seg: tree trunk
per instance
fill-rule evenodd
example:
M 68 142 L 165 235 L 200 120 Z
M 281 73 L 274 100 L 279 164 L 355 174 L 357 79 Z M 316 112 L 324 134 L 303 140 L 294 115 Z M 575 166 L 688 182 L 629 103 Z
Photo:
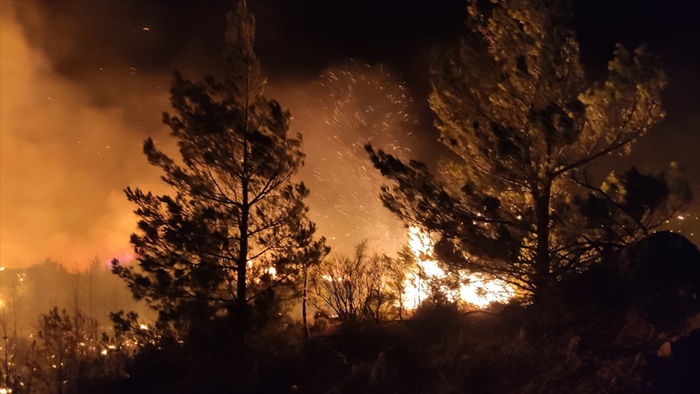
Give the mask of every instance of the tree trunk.
M 248 239 L 247 235 L 248 229 L 248 206 L 246 185 L 244 183 L 243 192 L 243 202 L 241 212 L 241 219 L 239 225 L 240 247 L 237 265 L 237 279 L 236 318 L 237 333 L 240 345 L 244 345 L 246 333 L 248 325 L 248 319 L 246 287 L 248 244 Z
M 303 273 L 302 306 L 302 314 L 303 332 L 304 340 L 307 340 L 309 337 L 309 332 L 307 320 L 307 272 L 308 268 L 306 262 L 303 265 Z
M 547 182 L 542 189 L 534 193 L 536 221 L 536 233 L 537 237 L 534 264 L 534 275 L 533 279 L 534 291 L 534 300 L 536 303 L 542 300 L 542 296 L 547 290 L 551 284 L 549 245 L 550 230 L 549 226 L 550 218 L 550 213 L 551 183 Z
M 248 327 L 248 316 L 246 294 L 246 283 L 248 256 L 248 225 L 250 205 L 249 204 L 249 180 L 248 165 L 249 151 L 248 140 L 250 129 L 250 113 L 251 109 L 250 104 L 250 73 L 251 69 L 250 56 L 245 56 L 246 67 L 245 82 L 245 127 L 242 146 L 241 193 L 242 200 L 241 204 L 239 228 L 240 245 L 237 272 L 237 294 L 236 307 L 238 316 L 236 316 L 238 328 L 237 333 L 240 345 L 244 348 L 246 332 Z

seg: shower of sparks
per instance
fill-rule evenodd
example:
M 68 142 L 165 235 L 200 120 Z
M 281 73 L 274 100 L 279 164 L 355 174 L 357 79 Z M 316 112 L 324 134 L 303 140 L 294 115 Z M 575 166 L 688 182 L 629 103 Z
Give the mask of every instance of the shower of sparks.
M 309 200 L 313 220 L 318 223 L 320 232 L 325 235 L 336 250 L 346 252 L 362 240 L 368 239 L 374 249 L 385 251 L 394 251 L 399 249 L 405 236 L 405 230 L 397 218 L 383 207 L 379 198 L 380 186 L 383 180 L 379 172 L 374 169 L 363 146 L 368 143 L 402 158 L 406 157 L 412 143 L 412 128 L 416 123 L 409 114 L 411 101 L 404 85 L 382 66 L 372 66 L 351 61 L 346 66 L 329 68 L 321 74 L 317 83 L 308 90 L 307 107 L 297 118 L 302 125 L 307 156 L 303 177 L 312 191 Z
M 409 309 L 416 309 L 420 303 L 429 297 L 431 289 L 431 280 L 436 281 L 443 280 L 448 276 L 440 267 L 433 254 L 434 243 L 430 236 L 416 227 L 409 227 L 409 246 L 415 257 L 418 265 L 417 269 L 409 274 L 404 285 L 404 292 L 405 296 L 403 303 Z M 514 296 L 515 292 L 509 285 L 496 279 L 489 278 L 480 274 L 461 271 L 459 275 L 459 287 L 456 291 L 438 283 L 438 289 L 449 299 L 480 308 L 484 308 L 495 302 L 504 303 Z
M 700 217 L 695 210 L 695 212 L 687 212 L 668 219 L 659 230 L 666 230 L 680 234 L 688 238 L 692 242 L 698 246 L 700 243 L 700 231 L 697 230 L 700 228 Z

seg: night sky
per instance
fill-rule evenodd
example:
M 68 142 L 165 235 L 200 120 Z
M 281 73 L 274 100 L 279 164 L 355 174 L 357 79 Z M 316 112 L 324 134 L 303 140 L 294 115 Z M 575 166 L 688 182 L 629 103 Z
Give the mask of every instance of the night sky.
M 1 1 L 1 149 L 0 264 L 12 267 L 26 266 L 48 257 L 72 267 L 85 266 L 92 257 L 129 259 L 128 234 L 135 229 L 135 219 L 121 190 L 128 185 L 163 192 L 156 170 L 150 167 L 141 153 L 141 142 L 149 135 L 168 148 L 167 131 L 160 122 L 162 111 L 168 111 L 168 86 L 174 69 L 196 81 L 206 72 L 215 72 L 221 57 L 226 11 L 233 7 L 234 1 L 53 0 L 39 1 Z M 415 1 L 381 0 L 248 0 L 257 21 L 257 51 L 269 79 L 268 94 L 290 108 L 295 119 L 294 128 L 306 136 L 308 163 L 314 164 L 323 148 L 314 144 L 312 102 L 325 93 L 318 91 L 319 76 L 330 67 L 358 72 L 366 64 L 373 77 L 405 89 L 407 100 L 403 111 L 411 114 L 413 140 L 407 141 L 405 155 L 431 162 L 441 153 L 426 100 L 430 87 L 427 73 L 431 48 L 453 44 L 464 29 L 464 0 Z M 700 14 L 691 1 L 669 0 L 604 1 L 575 1 L 575 22 L 584 61 L 591 77 L 601 77 L 618 41 L 630 48 L 645 43 L 665 62 L 670 83 L 665 93 L 666 120 L 634 147 L 632 157 L 602 163 L 601 172 L 629 167 L 665 166 L 675 160 L 684 165 L 696 195 L 700 192 Z M 330 238 L 366 230 L 335 227 L 337 206 L 310 199 L 310 205 L 321 230 Z M 696 200 L 684 220 L 677 219 L 668 224 L 700 245 L 700 205 Z M 388 222 L 387 233 L 397 233 L 399 226 L 374 208 L 363 211 Z M 312 195 L 315 181 L 309 179 Z M 354 233 L 347 244 L 357 241 Z

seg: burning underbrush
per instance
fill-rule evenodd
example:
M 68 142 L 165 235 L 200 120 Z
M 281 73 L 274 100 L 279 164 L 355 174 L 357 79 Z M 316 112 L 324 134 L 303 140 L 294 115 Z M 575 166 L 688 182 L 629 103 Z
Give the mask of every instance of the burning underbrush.
M 375 327 L 353 335 L 336 335 L 314 339 L 308 346 L 309 360 L 325 359 L 324 365 L 311 362 L 308 375 L 298 383 L 310 391 L 445 393 L 459 392 L 518 393 L 602 392 L 673 393 L 697 392 L 700 387 L 700 309 L 696 301 L 700 293 L 700 255 L 697 248 L 681 237 L 668 233 L 660 233 L 628 248 L 616 259 L 562 282 L 539 304 L 492 304 L 490 308 L 465 311 L 454 302 L 439 303 L 429 299 L 418 306 L 412 316 L 404 321 Z M 328 373 L 332 365 L 336 375 Z M 331 381 L 322 376 L 333 376 Z
M 404 301 L 409 309 L 415 309 L 430 296 L 431 292 L 438 292 L 442 294 L 450 301 L 481 309 L 485 308 L 494 303 L 505 303 L 515 296 L 515 290 L 505 282 L 480 273 L 473 273 L 466 270 L 459 271 L 453 279 L 457 284 L 454 289 L 439 283 L 447 279 L 448 275 L 441 267 L 433 252 L 434 243 L 428 234 L 416 227 L 410 227 L 408 245 L 415 258 L 416 265 L 406 276 Z
M 382 256 L 371 252 L 366 242 L 358 244 L 352 256 L 332 256 L 311 270 L 311 300 L 317 311 L 312 329 L 316 334 L 334 332 L 339 328 L 352 331 L 370 322 L 377 325 L 391 321 L 399 321 L 411 316 L 425 303 L 437 303 L 453 304 L 462 310 L 482 310 L 494 305 L 508 303 L 515 295 L 514 289 L 506 283 L 479 273 L 473 273 L 465 270 L 447 273 L 433 254 L 434 243 L 428 234 L 415 227 L 410 227 L 407 244 L 397 257 Z

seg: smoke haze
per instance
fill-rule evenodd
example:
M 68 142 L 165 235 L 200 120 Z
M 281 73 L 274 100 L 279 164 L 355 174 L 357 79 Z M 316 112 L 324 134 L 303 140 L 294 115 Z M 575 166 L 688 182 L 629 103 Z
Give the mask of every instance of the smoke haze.
M 93 256 L 98 255 L 107 261 L 112 257 L 124 258 L 131 250 L 128 240 L 135 223 L 132 208 L 123 195 L 124 186 L 137 184 L 147 188 L 157 179 L 156 173 L 145 164 L 140 147 L 147 130 L 136 132 L 139 128 L 132 106 L 148 109 L 157 116 L 167 105 L 165 92 L 146 94 L 139 92 L 138 102 L 126 102 L 118 106 L 101 106 L 95 103 L 91 92 L 55 72 L 52 64 L 43 52 L 31 46 L 15 17 L 16 12 L 11 3 L 3 2 L 1 29 L 1 105 L 0 119 L 1 141 L 0 185 L 2 189 L 0 211 L 0 264 L 12 267 L 26 266 L 50 257 L 72 268 L 84 267 Z M 117 76 L 107 75 L 110 71 L 104 70 L 106 80 Z
M 208 7 L 194 8 L 195 2 L 125 1 L 3 1 L 0 24 L 0 266 L 25 267 L 49 257 L 73 269 L 83 268 L 97 254 L 105 263 L 114 257 L 127 260 L 132 252 L 128 239 L 136 224 L 133 207 L 122 194 L 126 185 L 158 193 L 165 192 L 157 170 L 148 164 L 140 146 L 145 138 L 152 137 L 169 152 L 173 146 L 159 115 L 169 109 L 168 90 L 172 69 L 180 69 L 187 78 L 198 81 L 205 71 L 215 71 L 223 44 L 224 14 L 232 5 L 230 1 L 207 1 Z M 463 1 L 455 0 L 442 10 L 430 2 L 405 4 L 405 14 L 375 12 L 390 3 L 382 2 L 341 2 L 351 12 L 337 20 L 325 16 L 333 7 L 319 1 L 270 1 L 250 2 L 258 18 L 259 53 L 264 68 L 271 71 L 268 94 L 293 112 L 292 131 L 303 133 L 307 165 L 300 174 L 311 190 L 309 202 L 312 218 L 337 251 L 345 252 L 363 238 L 380 241 L 382 252 L 392 253 L 405 239 L 405 229 L 378 201 L 380 177 L 373 170 L 361 146 L 368 142 L 408 158 L 426 161 L 434 160 L 436 132 L 429 125 L 425 94 L 429 90 L 427 67 L 431 44 L 454 36 L 463 25 Z M 699 187 L 698 116 L 687 109 L 697 107 L 698 89 L 695 67 L 685 54 L 660 41 L 651 49 L 669 61 L 668 119 L 635 147 L 628 164 L 665 166 L 673 159 L 684 164 L 696 194 Z M 617 33 L 608 29 L 619 24 L 618 19 L 602 27 L 590 21 L 582 25 L 581 41 L 584 55 L 601 68 L 610 57 Z M 698 244 L 700 221 L 695 207 L 690 214 L 670 225 Z M 391 69 L 374 65 L 386 59 L 411 82 L 411 93 Z M 367 51 L 371 67 L 361 61 L 331 64 Z M 368 12 L 367 30 L 354 33 L 350 29 Z M 582 10 L 583 19 L 600 17 L 597 9 L 589 15 Z
M 2 187 L 0 264 L 14 268 L 23 267 L 51 258 L 72 269 L 83 269 L 96 254 L 107 264 L 113 258 L 132 259 L 128 235 L 135 230 L 136 218 L 122 191 L 127 185 L 158 193 L 167 192 L 160 182 L 158 170 L 148 164 L 141 150 L 142 141 L 151 135 L 165 151 L 174 152 L 173 144 L 158 114 L 168 110 L 168 90 L 170 75 L 144 72 L 127 64 L 107 64 L 94 70 L 81 65 L 75 66 L 80 72 L 70 69 L 70 52 L 79 49 L 58 40 L 51 56 L 33 45 L 17 19 L 17 10 L 3 2 L 2 27 L 2 150 L 1 175 Z M 291 109 L 294 118 L 292 132 L 302 132 L 305 142 L 306 166 L 299 175 L 311 189 L 309 201 L 311 216 L 336 251 L 348 252 L 364 238 L 384 252 L 395 252 L 407 239 L 403 226 L 378 200 L 381 177 L 373 168 L 364 149 L 367 142 L 403 157 L 409 156 L 415 120 L 410 116 L 411 102 L 406 88 L 386 68 L 351 62 L 342 66 L 329 68 L 318 78 L 270 87 L 267 94 Z M 40 26 L 45 15 L 29 7 L 25 25 Z M 202 76 L 194 71 L 184 75 L 198 81 Z M 33 32 L 36 37 L 44 37 L 46 32 Z

